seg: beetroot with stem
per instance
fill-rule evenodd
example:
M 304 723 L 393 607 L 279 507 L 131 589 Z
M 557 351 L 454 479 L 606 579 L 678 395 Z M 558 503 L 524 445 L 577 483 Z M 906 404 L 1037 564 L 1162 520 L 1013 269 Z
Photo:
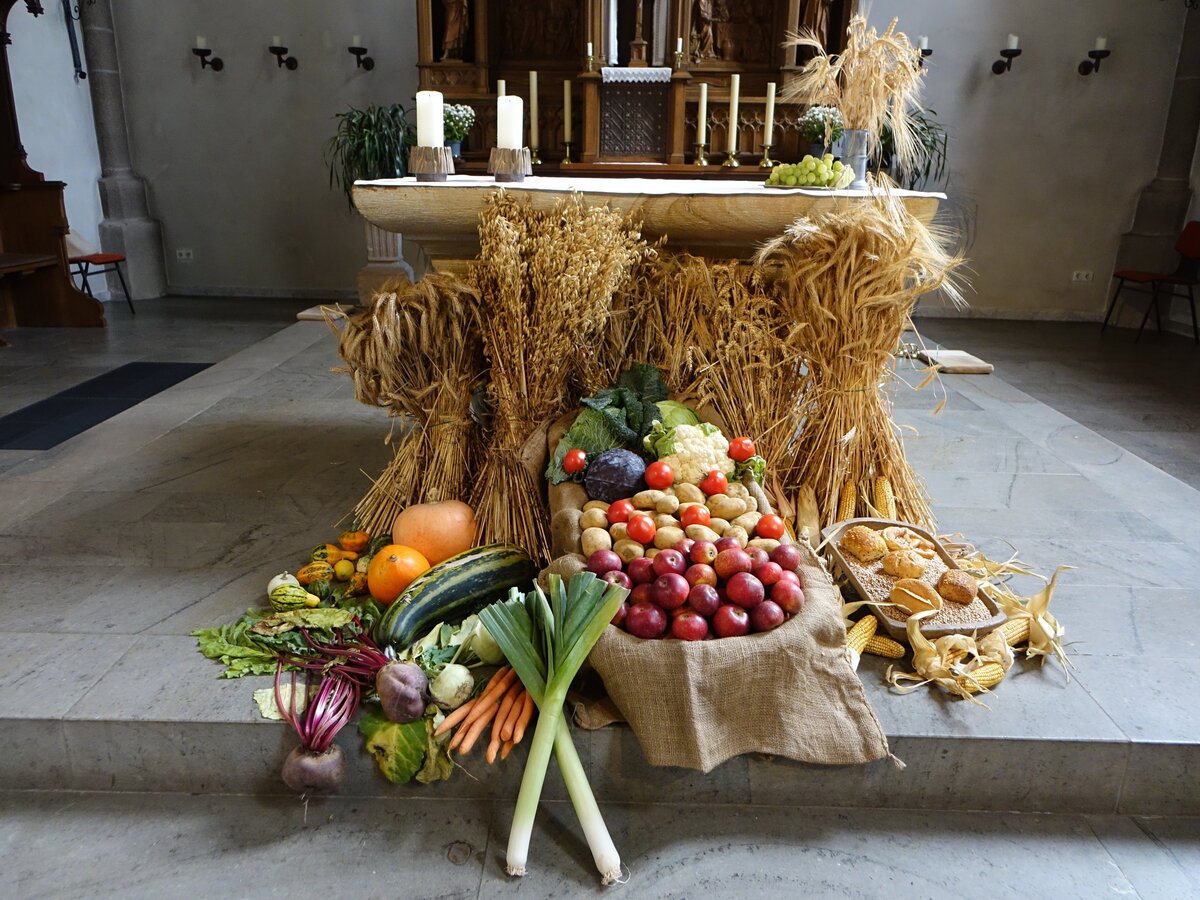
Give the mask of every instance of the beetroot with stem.
M 361 693 L 359 685 L 350 677 L 334 669 L 325 674 L 303 713 L 296 712 L 297 680 L 293 672 L 291 681 L 292 689 L 288 702 L 284 702 L 281 689 L 283 664 L 280 660 L 275 678 L 275 699 L 280 713 L 300 737 L 301 744 L 286 758 L 282 772 L 283 781 L 291 788 L 305 795 L 312 793 L 337 793 L 344 778 L 346 763 L 341 748 L 333 743 L 338 732 L 351 721 L 358 709 Z M 304 680 L 305 694 L 310 684 L 310 675 L 306 672 Z

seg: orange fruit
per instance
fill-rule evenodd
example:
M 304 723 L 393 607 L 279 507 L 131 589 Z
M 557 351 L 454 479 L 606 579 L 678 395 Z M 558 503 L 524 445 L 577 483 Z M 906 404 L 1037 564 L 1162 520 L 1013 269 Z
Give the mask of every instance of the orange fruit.
M 381 548 L 373 557 L 367 571 L 367 581 L 368 591 L 374 599 L 383 604 L 390 604 L 402 593 L 415 578 L 430 568 L 430 563 L 422 553 L 410 547 L 394 544 Z

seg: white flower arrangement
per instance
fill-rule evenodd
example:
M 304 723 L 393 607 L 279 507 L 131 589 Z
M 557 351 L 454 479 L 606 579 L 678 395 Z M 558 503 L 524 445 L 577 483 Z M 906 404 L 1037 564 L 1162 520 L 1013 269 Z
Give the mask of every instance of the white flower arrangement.
M 461 141 L 475 123 L 475 112 L 471 106 L 463 104 L 445 104 L 443 114 L 445 135 L 448 141 Z
M 844 129 L 844 123 L 841 113 L 836 107 L 826 106 L 811 106 L 797 121 L 797 126 L 800 133 L 805 139 L 811 143 L 819 142 L 828 146 L 842 136 Z

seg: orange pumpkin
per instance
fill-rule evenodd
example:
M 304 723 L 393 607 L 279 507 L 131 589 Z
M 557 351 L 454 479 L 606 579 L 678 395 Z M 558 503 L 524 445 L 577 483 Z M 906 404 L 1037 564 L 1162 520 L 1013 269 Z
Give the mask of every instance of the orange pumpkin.
M 382 548 L 373 556 L 367 572 L 367 588 L 372 597 L 379 602 L 386 605 L 394 601 L 415 578 L 430 568 L 430 562 L 417 550 L 410 547 L 393 544 Z
M 418 504 L 407 507 L 396 518 L 392 533 L 393 543 L 413 548 L 421 552 L 433 565 L 472 548 L 475 544 L 476 522 L 472 509 L 466 504 L 457 500 L 447 500 L 442 502 Z

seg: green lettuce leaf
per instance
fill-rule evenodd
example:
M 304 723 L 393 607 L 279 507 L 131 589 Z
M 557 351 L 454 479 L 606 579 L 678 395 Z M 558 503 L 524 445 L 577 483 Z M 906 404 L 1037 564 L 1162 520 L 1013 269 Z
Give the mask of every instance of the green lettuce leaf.
M 425 761 L 422 767 L 415 775 L 416 780 L 424 785 L 436 781 L 449 779 L 453 772 L 454 764 L 447 749 L 453 733 L 448 732 L 439 737 L 434 735 L 436 720 L 427 716 L 420 720 L 425 723 L 427 740 Z M 439 716 L 437 721 L 443 718 Z
M 339 628 L 348 624 L 355 618 L 355 612 L 351 610 L 319 607 L 317 608 L 294 610 L 277 613 L 275 617 L 280 621 L 307 628 Z
M 683 424 L 696 425 L 700 423 L 697 413 L 691 408 L 680 402 L 671 400 L 656 401 L 660 414 L 659 418 L 664 426 L 671 427 Z
M 386 778 L 395 783 L 406 783 L 423 770 L 429 742 L 429 732 L 425 718 L 406 724 L 393 723 L 379 712 L 366 712 L 361 717 L 358 727 L 360 733 L 366 738 L 365 748 L 374 755 L 380 770 Z
M 656 403 L 667 399 L 669 395 L 669 388 L 663 380 L 657 367 L 648 363 L 634 363 L 617 378 L 616 387 L 630 390 L 640 397 L 643 402 Z
M 765 473 L 766 465 L 765 459 L 758 454 L 744 461 L 735 463 L 735 469 L 734 478 L 739 481 L 743 480 L 746 473 L 750 473 L 756 481 L 761 483 Z

